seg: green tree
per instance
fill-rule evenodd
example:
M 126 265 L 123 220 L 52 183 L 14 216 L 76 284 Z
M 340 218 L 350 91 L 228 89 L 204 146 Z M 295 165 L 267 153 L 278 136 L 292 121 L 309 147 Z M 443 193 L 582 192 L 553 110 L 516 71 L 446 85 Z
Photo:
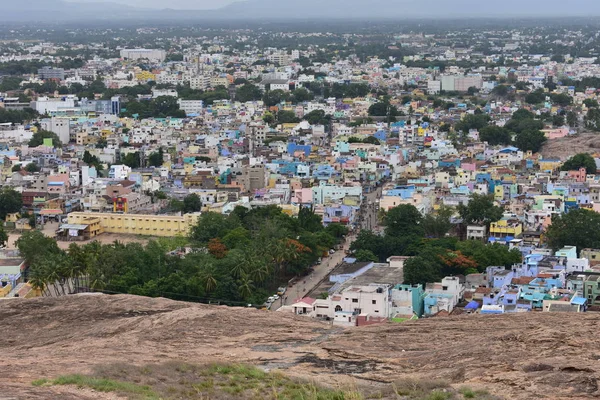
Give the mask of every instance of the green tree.
M 282 124 L 285 123 L 294 123 L 299 122 L 299 119 L 298 119 L 293 111 L 284 110 L 280 110 L 277 114 L 277 121 Z
M 16 164 L 12 166 L 11 171 L 12 172 L 16 172 L 21 171 L 22 167 L 22 165 L 20 164 Z
M 450 219 L 453 214 L 453 209 L 442 205 L 438 211 L 434 213 L 429 213 L 423 218 L 422 223 L 423 228 L 426 236 L 433 238 L 440 238 L 445 237 L 447 233 L 451 230 L 452 226 Z
M 505 128 L 493 125 L 488 125 L 479 130 L 479 134 L 480 140 L 486 142 L 490 145 L 499 145 L 501 144 L 506 145 L 511 143 L 512 139 L 511 134 L 509 130 Z
M 201 210 L 202 205 L 200 197 L 195 193 L 194 193 L 187 195 L 183 200 L 183 210 L 181 210 L 185 213 L 189 213 L 198 212 Z
M 369 250 L 368 250 L 363 249 L 359 250 L 354 253 L 354 257 L 356 261 L 363 262 L 379 262 L 378 258 L 373 252 Z
M 530 104 L 538 104 L 544 102 L 545 98 L 545 94 L 543 92 L 539 91 L 535 91 L 535 92 L 530 93 L 525 97 L 525 101 Z
M 472 129 L 481 130 L 482 128 L 487 127 L 490 119 L 489 115 L 481 114 L 469 114 L 456 124 L 455 128 L 457 131 L 468 132 Z
M 592 130 L 597 132 L 600 131 L 600 109 L 598 108 L 589 108 L 586 115 L 584 118 L 585 127 L 588 129 Z
M 549 245 L 552 249 L 557 250 L 567 245 L 576 246 L 578 250 L 586 248 L 596 248 L 600 247 L 600 214 L 590 210 L 584 209 L 576 209 L 564 214 L 552 217 L 552 224 L 546 229 L 546 238 Z
M 533 130 L 526 130 L 521 132 L 516 135 L 515 140 L 515 145 L 523 151 L 527 151 L 538 152 L 546 141 L 547 140 L 544 133 L 539 130 L 535 129 Z
M 250 83 L 246 83 L 238 88 L 236 91 L 236 100 L 241 102 L 245 102 L 257 100 L 261 99 L 263 95 L 261 91 L 257 86 Z
M 572 111 L 568 111 L 566 115 L 566 122 L 568 126 L 573 127 L 577 127 L 578 125 L 578 118 L 576 113 Z
M 588 108 L 593 108 L 591 107 L 599 108 L 600 106 L 597 100 L 595 99 L 588 98 L 583 101 L 583 104 Z
M 7 245 L 9 239 L 7 233 L 6 233 L 2 224 L 0 224 L 0 248 L 1 248 Z
M 596 174 L 597 167 L 594 158 L 590 154 L 586 153 L 580 153 L 575 155 L 570 158 L 561 166 L 561 170 L 566 171 L 577 170 L 583 166 L 586 170 L 587 174 Z
M 59 137 L 53 132 L 48 131 L 39 129 L 36 133 L 34 133 L 28 144 L 31 147 L 36 147 L 41 145 L 44 143 L 44 139 L 51 138 L 54 147 L 56 148 L 61 147 L 61 143 Z
M 9 187 L 6 186 L 0 189 L 0 220 L 5 220 L 7 214 L 15 213 L 20 211 L 23 205 L 22 200 L 22 194 Z
M 492 222 L 498 221 L 502 218 L 503 212 L 502 208 L 494 204 L 494 200 L 492 195 L 482 195 L 475 193 L 471 195 L 470 201 L 466 204 L 468 205 L 460 204 L 457 210 L 462 219 L 464 224 L 475 224 L 473 223 L 489 225 Z
M 155 152 L 151 153 L 148 159 L 148 162 L 149 166 L 156 167 L 161 167 L 164 161 L 164 152 L 161 146 L 157 152 Z
M 421 213 L 412 205 L 403 204 L 390 209 L 385 215 L 384 220 L 386 234 L 393 236 L 423 235 L 423 228 L 421 224 L 423 219 Z
M 130 152 L 125 155 L 125 156 L 121 158 L 121 162 L 125 165 L 131 168 L 135 169 L 140 167 L 140 153 L 138 152 Z
M 35 163 L 31 162 L 33 163 L 29 163 L 25 166 L 25 170 L 30 173 L 32 173 L 39 172 L 40 170 L 39 166 Z
M 433 255 L 429 255 L 425 256 L 418 256 L 410 258 L 405 262 L 403 271 L 404 281 L 405 284 L 419 284 L 424 285 L 430 282 L 437 282 L 442 278 L 440 261 Z

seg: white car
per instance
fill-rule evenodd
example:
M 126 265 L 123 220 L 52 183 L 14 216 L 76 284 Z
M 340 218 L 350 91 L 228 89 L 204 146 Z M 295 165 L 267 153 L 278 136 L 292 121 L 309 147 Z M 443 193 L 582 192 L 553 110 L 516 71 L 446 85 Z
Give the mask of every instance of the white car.
M 275 301 L 275 298 L 272 296 L 267 299 L 267 303 L 271 303 Z
M 280 296 L 276 294 L 277 295 L 271 296 L 273 297 L 275 301 L 279 299 L 280 297 Z

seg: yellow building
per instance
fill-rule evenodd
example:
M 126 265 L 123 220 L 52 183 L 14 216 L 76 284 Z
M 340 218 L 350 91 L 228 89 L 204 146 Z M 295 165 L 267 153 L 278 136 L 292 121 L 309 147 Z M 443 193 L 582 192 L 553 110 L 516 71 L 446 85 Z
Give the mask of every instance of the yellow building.
M 135 77 L 137 79 L 136 80 L 144 82 L 151 81 L 156 81 L 156 79 L 155 74 L 152 73 L 148 71 L 143 71 L 136 73 Z
M 99 224 L 103 231 L 107 233 L 133 234 L 137 235 L 160 236 L 171 237 L 181 235 L 187 235 L 192 227 L 197 221 L 200 213 L 186 214 L 182 216 L 162 215 L 127 214 L 105 213 L 77 212 L 68 213 L 68 224 L 87 224 L 90 218 L 95 218 L 99 219 Z
M 538 163 L 539 163 L 539 169 L 542 171 L 552 171 L 556 170 L 560 167 L 562 163 L 560 159 L 540 159 Z
M 490 229 L 489 233 L 490 235 L 498 238 L 501 237 L 511 236 L 515 238 L 521 236 L 523 228 L 522 224 L 517 221 L 511 221 L 503 219 L 496 222 L 490 224 Z

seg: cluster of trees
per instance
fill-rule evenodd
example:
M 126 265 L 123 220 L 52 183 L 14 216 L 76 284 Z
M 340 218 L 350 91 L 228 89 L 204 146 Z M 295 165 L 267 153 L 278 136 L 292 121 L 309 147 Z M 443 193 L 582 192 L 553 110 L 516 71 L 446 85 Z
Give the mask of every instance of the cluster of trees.
M 15 213 L 21 211 L 22 205 L 22 194 L 9 187 L 6 186 L 0 189 L 0 220 L 5 220 L 7 214 Z
M 155 99 L 140 101 L 130 101 L 126 103 L 126 111 L 122 111 L 122 116 L 130 117 L 137 116 L 142 119 L 145 118 L 165 118 L 167 117 L 182 118 L 186 117 L 185 111 L 179 109 L 176 98 L 171 96 L 160 96 Z
M 364 143 L 378 145 L 380 144 L 380 140 L 373 136 L 368 136 L 363 139 L 357 137 L 351 136 L 353 137 L 348 138 L 348 143 Z
M 391 209 L 383 215 L 384 235 L 380 236 L 368 230 L 361 231 L 351 248 L 359 261 L 383 261 L 393 255 L 414 256 L 405 263 L 404 274 L 405 282 L 413 284 L 438 281 L 446 275 L 466 274 L 484 271 L 486 267 L 493 265 L 503 265 L 508 266 L 521 261 L 521 254 L 517 251 L 509 251 L 507 247 L 497 244 L 489 245 L 476 241 L 461 241 L 457 238 L 446 236 L 454 228 L 450 220 L 455 210 L 443 206 L 436 212 L 423 216 L 413 205 L 401 205 Z M 473 195 L 469 203 L 456 209 L 462 220 L 462 225 L 477 223 L 488 225 L 502 217 L 502 209 L 494 204 L 491 196 Z
M 585 248 L 600 248 L 600 214 L 594 211 L 583 209 L 577 209 L 552 217 L 552 224 L 546 229 L 545 236 L 548 244 L 552 249 L 557 250 L 567 245 L 576 246 L 579 251 Z
M 96 172 L 97 170 L 99 172 L 103 170 L 103 166 L 100 160 L 97 156 L 92 155 L 88 150 L 85 150 L 82 160 L 87 164 L 96 168 Z
M 197 212 L 201 211 L 202 205 L 201 199 L 195 192 L 184 197 L 183 201 L 176 199 L 171 199 L 169 206 L 170 210 L 175 212 L 190 213 Z
M 368 114 L 372 116 L 380 116 L 378 117 L 388 116 L 390 119 L 390 121 L 396 121 L 397 116 L 401 115 L 397 108 L 389 103 L 389 101 L 382 101 L 371 105 L 368 110 Z
M 25 122 L 34 120 L 38 115 L 36 111 L 30 108 L 26 108 L 22 110 L 7 110 L 3 108 L 0 108 L 0 123 L 9 123 L 20 124 Z
M 524 151 L 530 150 L 534 152 L 539 151 L 546 140 L 544 133 L 540 130 L 544 128 L 544 122 L 535 118 L 534 114 L 529 111 L 524 109 L 520 109 L 514 113 L 509 121 L 502 127 L 492 125 L 488 125 L 489 117 L 482 114 L 469 115 L 457 124 L 456 129 L 459 130 L 478 129 L 480 134 L 480 139 L 494 145 L 503 144 L 508 145 L 512 144 Z
M 44 139 L 52 139 L 53 147 L 58 148 L 62 146 L 62 144 L 57 134 L 53 132 L 45 130 L 40 129 L 31 136 L 32 137 L 28 143 L 29 147 L 36 147 L 41 145 L 44 143 Z
M 545 101 L 547 96 L 549 97 L 551 102 L 562 107 L 565 107 L 572 104 L 572 97 L 565 93 L 545 93 L 543 89 L 538 89 L 531 92 L 525 97 L 525 101 L 530 104 L 539 104 Z
M 594 158 L 590 154 L 586 153 L 580 153 L 575 155 L 570 158 L 561 166 L 561 170 L 566 171 L 577 170 L 583 166 L 586 170 L 587 174 L 596 174 L 597 169 L 596 164 Z
M 36 163 L 32 162 L 30 163 L 29 163 L 23 168 L 21 164 L 14 165 L 11 170 L 13 172 L 17 172 L 23 169 L 29 173 L 33 173 L 38 172 L 41 170 L 39 166 Z
M 297 218 L 288 216 L 279 207 L 272 206 L 251 210 L 238 207 L 229 216 L 213 213 L 203 213 L 189 238 L 195 251 L 183 257 L 168 255 L 168 251 L 183 244 L 178 242 L 152 241 L 145 246 L 136 243 L 122 244 L 117 242 L 105 245 L 95 242 L 81 246 L 73 243 L 66 252 L 58 248 L 55 241 L 36 231 L 24 233 L 17 243 L 19 250 L 30 266 L 29 277 L 31 284 L 42 290 L 54 282 L 66 293 L 74 290 L 73 286 L 85 287 L 94 290 L 152 296 L 163 296 L 176 299 L 201 301 L 218 300 L 226 304 L 261 304 L 272 291 L 293 276 L 305 273 L 324 253 L 348 232 L 344 226 L 333 224 L 324 229 L 319 217 L 309 209 L 302 209 Z

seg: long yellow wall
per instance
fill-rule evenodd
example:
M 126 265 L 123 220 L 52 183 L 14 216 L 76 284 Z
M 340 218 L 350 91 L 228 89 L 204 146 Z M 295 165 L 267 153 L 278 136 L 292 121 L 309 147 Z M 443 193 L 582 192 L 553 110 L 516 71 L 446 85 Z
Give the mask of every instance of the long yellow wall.
M 182 216 L 149 215 L 139 214 L 97 213 L 88 212 L 73 212 L 68 215 L 68 224 L 86 224 L 86 219 L 91 218 L 98 218 L 103 231 L 107 233 L 133 234 L 137 235 L 160 236 L 170 237 L 180 235 L 187 235 L 192 226 L 197 222 L 199 214 L 186 214 Z

